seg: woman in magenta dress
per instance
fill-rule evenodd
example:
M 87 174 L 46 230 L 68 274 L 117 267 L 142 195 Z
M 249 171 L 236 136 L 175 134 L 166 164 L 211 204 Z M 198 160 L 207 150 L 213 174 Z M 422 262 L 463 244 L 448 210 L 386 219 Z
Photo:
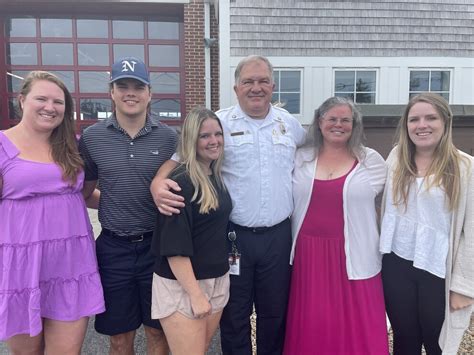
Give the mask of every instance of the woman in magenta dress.
M 339 97 L 332 97 L 324 102 L 316 112 L 313 124 L 310 130 L 308 144 L 297 151 L 293 183 L 295 209 L 292 219 L 293 247 L 291 257 L 293 268 L 284 351 L 285 354 L 358 355 L 379 355 L 388 354 L 388 342 L 383 293 L 380 273 L 381 267 L 381 256 L 378 250 L 379 237 L 375 204 L 375 198 L 382 191 L 386 176 L 386 170 L 383 158 L 375 151 L 362 145 L 363 128 L 361 114 L 350 100 Z
M 92 229 L 81 192 L 83 181 L 82 162 L 78 153 L 74 134 L 73 103 L 71 96 L 64 84 L 55 76 L 47 72 L 35 71 L 28 76 L 18 97 L 22 118 L 18 125 L 0 133 L 0 340 L 6 340 L 12 354 L 79 354 L 87 327 L 88 316 L 104 311 L 103 295 L 97 266 Z

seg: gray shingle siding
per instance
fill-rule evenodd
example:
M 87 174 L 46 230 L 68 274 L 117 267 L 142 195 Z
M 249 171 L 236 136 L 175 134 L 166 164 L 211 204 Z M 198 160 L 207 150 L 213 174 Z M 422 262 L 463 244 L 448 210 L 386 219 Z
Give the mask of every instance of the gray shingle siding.
M 438 56 L 474 57 L 474 0 L 436 0 L 428 1 L 414 0 L 346 1 L 236 0 L 230 2 L 230 40 L 232 56 L 242 56 L 252 53 L 270 56 Z

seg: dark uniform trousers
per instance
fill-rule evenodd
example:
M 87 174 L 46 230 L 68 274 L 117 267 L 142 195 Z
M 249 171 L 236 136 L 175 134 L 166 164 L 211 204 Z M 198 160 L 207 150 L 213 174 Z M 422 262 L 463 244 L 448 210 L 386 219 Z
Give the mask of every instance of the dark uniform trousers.
M 243 227 L 230 223 L 229 230 L 234 230 L 237 236 L 235 242 L 238 251 L 241 255 L 240 264 L 240 275 L 230 275 L 230 299 L 224 310 L 220 325 L 222 349 L 224 355 L 231 354 L 252 354 L 250 330 L 250 317 L 252 313 L 254 303 L 257 316 L 257 350 L 259 355 L 276 354 L 282 353 L 285 330 L 286 315 L 289 290 L 291 269 L 289 263 L 291 247 L 291 227 L 289 217 L 282 222 L 272 227 L 253 228 Z M 232 245 L 229 241 L 229 253 Z

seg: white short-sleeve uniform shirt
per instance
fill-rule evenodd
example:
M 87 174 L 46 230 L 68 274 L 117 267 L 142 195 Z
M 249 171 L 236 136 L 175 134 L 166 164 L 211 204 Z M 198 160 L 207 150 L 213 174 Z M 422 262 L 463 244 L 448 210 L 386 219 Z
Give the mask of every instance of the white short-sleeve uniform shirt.
M 279 223 L 291 215 L 293 210 L 292 187 L 292 174 L 294 163 L 296 147 L 301 145 L 304 141 L 306 132 L 297 119 L 283 109 L 271 106 L 268 115 L 262 120 L 253 119 L 244 113 L 240 107 L 238 105 L 216 112 L 223 125 L 225 145 L 224 152 L 223 177 L 232 199 L 233 207 L 230 219 L 234 223 L 249 227 L 255 227 L 272 226 Z

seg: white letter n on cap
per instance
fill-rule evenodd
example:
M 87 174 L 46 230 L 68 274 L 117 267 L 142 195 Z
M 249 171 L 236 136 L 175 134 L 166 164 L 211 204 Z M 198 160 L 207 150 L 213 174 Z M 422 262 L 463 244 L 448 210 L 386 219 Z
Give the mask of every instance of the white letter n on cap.
M 130 62 L 126 60 L 122 61 L 122 72 L 126 72 L 130 70 L 130 71 L 134 72 L 135 64 L 138 62 L 132 61 Z

